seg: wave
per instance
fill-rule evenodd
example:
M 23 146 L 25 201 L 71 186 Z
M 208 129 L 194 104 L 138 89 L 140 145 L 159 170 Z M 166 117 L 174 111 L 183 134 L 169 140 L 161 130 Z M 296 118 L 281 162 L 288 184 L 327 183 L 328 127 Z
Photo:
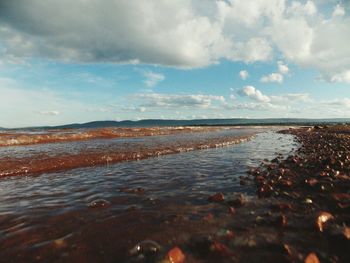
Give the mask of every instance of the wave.
M 105 148 L 96 148 L 88 150 L 82 150 L 77 153 L 62 153 L 58 152 L 44 153 L 39 152 L 33 155 L 21 157 L 6 157 L 0 158 L 0 177 L 7 176 L 38 174 L 66 170 L 81 167 L 85 167 L 101 165 L 107 165 L 123 161 L 137 160 L 164 155 L 218 147 L 222 147 L 239 143 L 249 140 L 255 133 L 252 132 L 248 134 L 240 136 L 235 135 L 229 136 L 220 136 L 212 138 L 202 137 L 194 138 L 183 140 L 174 138 L 166 140 L 161 143 L 157 142 L 149 145 L 142 144 L 135 144 L 131 143 L 124 147 L 117 146 L 113 146 Z M 147 135 L 152 134 L 151 129 L 147 129 Z M 110 137 L 110 132 L 106 134 Z
M 89 129 L 67 129 L 43 131 L 23 132 L 4 132 L 0 133 L 0 147 L 40 144 L 62 142 L 77 141 L 95 139 L 122 138 L 129 137 L 141 137 L 148 136 L 167 135 L 183 133 L 187 133 L 211 131 L 215 131 L 221 128 L 213 127 L 155 127 L 151 128 L 111 128 Z

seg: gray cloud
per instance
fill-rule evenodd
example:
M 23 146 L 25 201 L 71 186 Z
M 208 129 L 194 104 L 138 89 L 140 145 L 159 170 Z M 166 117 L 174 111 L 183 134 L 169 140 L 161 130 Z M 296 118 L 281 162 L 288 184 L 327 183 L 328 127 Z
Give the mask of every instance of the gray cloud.
M 89 0 L 84 1 L 56 0 L 47 1 L 35 0 L 28 1 L 18 0 L 2 0 L 0 4 L 0 35 L 7 49 L 7 53 L 19 56 L 38 56 L 69 61 L 90 62 L 138 62 L 177 66 L 201 66 L 212 63 L 215 59 L 213 53 L 213 46 L 217 46 L 223 40 L 219 27 L 211 23 L 208 18 L 191 12 L 191 2 L 187 0 L 171 1 L 160 0 L 156 1 L 112 0 L 101 1 Z
M 96 63 L 101 62 L 132 63 L 145 63 L 188 68 L 201 67 L 216 63 L 223 59 L 250 62 L 271 60 L 276 53 L 291 62 L 304 66 L 319 69 L 325 79 L 336 82 L 349 82 L 350 58 L 350 50 L 348 46 L 350 39 L 350 20 L 345 0 L 339 3 L 345 6 L 344 15 L 328 16 L 323 13 L 322 5 L 318 5 L 316 1 L 308 1 L 301 3 L 294 1 L 276 0 L 226 1 L 192 0 L 179 0 L 175 1 L 159 0 L 140 1 L 136 0 L 76 0 L 0 0 L 0 47 L 4 47 L 1 56 L 15 62 L 19 58 L 38 57 L 70 62 Z

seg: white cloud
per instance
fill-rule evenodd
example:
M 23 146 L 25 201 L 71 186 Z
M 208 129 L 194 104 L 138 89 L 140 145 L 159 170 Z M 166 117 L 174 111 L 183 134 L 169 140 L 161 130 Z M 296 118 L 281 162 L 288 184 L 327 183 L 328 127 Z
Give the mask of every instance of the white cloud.
M 153 87 L 157 85 L 157 84 L 165 79 L 165 76 L 162 74 L 150 71 L 147 71 L 143 74 L 146 79 L 145 78 L 144 82 L 147 87 Z
M 264 38 L 260 37 L 251 37 L 248 41 L 242 42 L 238 42 L 232 45 L 231 49 L 226 52 L 225 58 L 235 61 L 243 61 L 247 63 L 250 63 L 258 61 L 266 61 L 271 59 L 273 50 L 268 40 Z
M 327 102 L 323 102 L 323 104 L 329 105 L 342 108 L 345 107 L 350 109 L 350 98 L 341 98 L 343 99 L 338 99 L 329 101 Z
M 241 103 L 234 106 L 233 107 L 234 109 L 258 111 L 269 111 L 280 110 L 284 110 L 288 109 L 288 106 L 282 105 L 277 105 L 270 103 L 263 103 L 265 104 L 257 103 Z
M 176 108 L 180 107 L 191 108 L 208 108 L 213 105 L 213 102 L 217 102 L 221 104 L 225 102 L 225 98 L 223 96 L 207 95 L 187 95 L 169 94 L 149 93 L 144 94 L 139 94 L 132 96 L 136 99 L 141 99 L 141 107 L 147 107 L 152 108 L 156 107 L 169 108 Z
M 273 82 L 282 83 L 284 78 L 282 74 L 278 73 L 272 73 L 266 76 L 264 76 L 259 80 L 264 83 L 270 82 Z
M 317 12 L 317 8 L 314 3 L 313 1 L 308 1 L 304 4 L 300 3 L 302 2 L 292 1 L 290 6 L 287 9 L 286 13 L 293 16 L 312 16 L 316 14 Z
M 244 70 L 243 70 L 239 72 L 239 75 L 242 80 L 246 80 L 249 76 L 249 75 L 248 71 Z
M 288 66 L 281 61 L 278 61 L 278 69 L 279 73 L 283 74 L 287 74 L 289 73 L 289 69 Z
M 335 7 L 333 12 L 332 15 L 334 17 L 340 16 L 341 17 L 345 15 L 345 11 L 344 7 L 339 4 L 338 3 Z
M 236 92 L 241 96 L 246 97 L 247 97 L 260 103 L 280 104 L 284 104 L 287 102 L 291 103 L 298 102 L 303 102 L 310 101 L 310 99 L 309 94 L 305 93 L 296 93 L 277 95 L 268 96 L 263 94 L 261 91 L 252 86 L 246 86 Z
M 305 102 L 310 101 L 310 97 L 309 94 L 305 93 L 295 93 L 293 94 L 287 94 L 275 96 L 270 96 L 271 102 L 276 103 L 283 103 L 287 102 L 291 103 L 292 102 Z
M 55 110 L 51 111 L 43 111 L 39 112 L 39 114 L 44 115 L 52 116 L 56 116 L 60 114 L 60 112 Z
M 262 76 L 260 80 L 261 82 L 266 83 L 271 82 L 282 83 L 284 79 L 284 75 L 288 74 L 289 70 L 288 66 L 281 61 L 279 61 L 277 62 L 278 68 L 278 72 L 270 73 L 272 74 Z
M 267 96 L 262 94 L 261 91 L 257 90 L 255 87 L 251 86 L 246 86 L 239 90 L 238 93 L 239 95 L 248 97 L 256 101 L 265 103 L 270 101 L 270 98 Z

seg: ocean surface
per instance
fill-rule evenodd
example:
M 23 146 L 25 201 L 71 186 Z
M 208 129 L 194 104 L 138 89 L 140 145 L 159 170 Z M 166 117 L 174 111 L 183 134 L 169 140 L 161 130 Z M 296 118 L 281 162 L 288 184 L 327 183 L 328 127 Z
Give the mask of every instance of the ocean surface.
M 203 228 L 203 220 L 209 214 L 219 215 L 222 211 L 214 211 L 208 200 L 209 196 L 218 192 L 229 194 L 243 193 L 249 197 L 255 194 L 254 184 L 242 184 L 240 178 L 247 176 L 247 171 L 263 162 L 278 157 L 282 159 L 293 153 L 299 147 L 293 136 L 276 133 L 279 128 L 265 127 L 233 128 L 222 127 L 214 129 L 192 130 L 163 132 L 136 131 L 130 136 L 115 137 L 109 135 L 105 137 L 98 136 L 81 139 L 53 141 L 34 141 L 26 145 L 9 145 L 0 147 L 0 221 L 0 262 L 118 262 L 127 260 L 125 252 L 144 239 L 170 240 L 181 235 L 188 235 L 197 228 Z M 20 131 L 31 140 L 31 136 L 47 132 L 37 132 L 32 133 Z M 12 135 L 6 139 L 18 139 L 18 134 Z M 72 130 L 70 134 L 85 133 Z M 54 130 L 54 134 L 63 132 Z

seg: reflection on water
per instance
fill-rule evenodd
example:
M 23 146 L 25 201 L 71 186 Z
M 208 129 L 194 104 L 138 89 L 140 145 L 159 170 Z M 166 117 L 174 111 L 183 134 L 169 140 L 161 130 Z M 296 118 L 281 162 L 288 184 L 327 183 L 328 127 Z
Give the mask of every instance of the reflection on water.
M 251 141 L 227 147 L 188 152 L 148 159 L 118 163 L 104 166 L 74 169 L 63 172 L 48 173 L 37 176 L 7 177 L 0 180 L 0 234 L 1 260 L 11 258 L 15 261 L 42 262 L 57 260 L 61 262 L 71 262 L 78 260 L 85 262 L 118 262 L 117 257 L 136 240 L 155 235 L 171 235 L 175 223 L 169 223 L 169 218 L 177 218 L 178 214 L 193 220 L 200 218 L 208 212 L 207 197 L 216 192 L 230 193 L 235 192 L 244 192 L 251 195 L 254 191 L 253 186 L 240 186 L 238 178 L 252 166 L 257 166 L 264 158 L 273 159 L 278 152 L 287 157 L 297 145 L 292 136 L 279 134 L 272 132 L 265 132 L 259 134 Z M 95 142 L 98 146 L 85 143 L 74 145 L 73 149 L 88 147 L 100 148 L 103 143 L 108 148 L 107 143 L 103 140 Z M 154 141 L 137 138 L 140 144 L 152 144 L 168 138 L 160 137 Z M 48 146 L 43 144 L 39 151 L 45 151 Z M 23 147 L 27 155 L 34 151 Z M 181 230 L 195 223 L 191 222 Z M 131 142 L 123 141 L 123 146 Z

